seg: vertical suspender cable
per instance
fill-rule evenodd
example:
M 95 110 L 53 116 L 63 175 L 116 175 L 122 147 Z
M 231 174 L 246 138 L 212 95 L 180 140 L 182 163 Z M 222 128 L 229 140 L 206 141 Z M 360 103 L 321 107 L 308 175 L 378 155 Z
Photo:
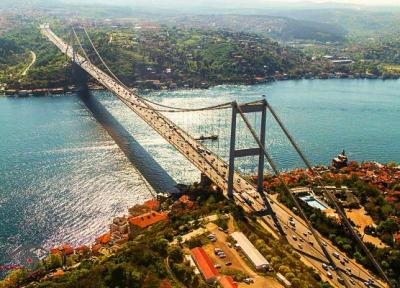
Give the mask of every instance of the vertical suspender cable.
M 308 160 L 286 128 L 283 123 L 275 112 L 271 106 L 267 101 L 267 106 L 271 113 L 274 118 L 284 133 L 307 167 L 313 175 L 317 176 L 316 178 L 318 182 L 321 186 L 324 192 L 327 197 L 334 205 L 337 211 L 351 233 L 356 240 L 361 246 L 364 251 L 371 262 L 386 282 L 391 286 L 391 282 L 381 267 L 367 247 L 353 228 L 350 222 L 342 208 L 339 204 L 335 196 L 329 191 L 326 188 L 321 181 L 319 172 L 314 170 Z

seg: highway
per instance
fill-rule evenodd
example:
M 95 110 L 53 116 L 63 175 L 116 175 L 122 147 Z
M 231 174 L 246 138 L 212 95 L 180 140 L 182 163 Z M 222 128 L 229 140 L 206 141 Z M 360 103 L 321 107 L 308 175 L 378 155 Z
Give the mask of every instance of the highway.
M 132 91 L 119 83 L 77 53 L 75 53 L 75 62 L 90 75 L 103 85 L 118 98 L 183 155 L 203 173 L 213 181 L 226 195 L 227 191 L 227 184 L 228 166 L 225 161 L 204 146 L 162 114 L 153 106 L 144 101 Z M 329 270 L 332 275 L 331 279 L 326 278 L 327 272 L 322 266 L 326 258 L 314 237 L 310 234 L 306 223 L 286 207 L 279 203 L 267 194 L 268 201 L 285 232 L 289 243 L 305 258 L 307 263 L 317 270 L 322 277 L 336 287 L 345 287 L 340 280 L 336 270 Z M 333 257 L 337 268 L 343 272 L 350 268 L 353 277 L 342 273 L 351 287 L 367 287 L 362 283 L 370 279 L 374 281 L 373 287 L 388 287 L 383 282 L 379 280 L 364 268 L 359 265 L 353 260 L 349 258 L 348 263 L 343 261 L 345 256 L 327 240 L 320 236 L 330 254 L 338 253 L 339 259 Z M 265 204 L 252 184 L 246 181 L 239 173 L 235 172 L 234 177 L 234 201 L 243 206 L 248 210 L 256 212 L 265 211 Z M 51 31 L 47 24 L 42 24 L 40 28 L 42 33 L 68 57 L 74 59 L 73 49 Z M 263 221 L 275 230 L 274 223 L 270 216 L 262 216 Z M 295 224 L 293 228 L 288 223 L 289 217 L 293 217 Z

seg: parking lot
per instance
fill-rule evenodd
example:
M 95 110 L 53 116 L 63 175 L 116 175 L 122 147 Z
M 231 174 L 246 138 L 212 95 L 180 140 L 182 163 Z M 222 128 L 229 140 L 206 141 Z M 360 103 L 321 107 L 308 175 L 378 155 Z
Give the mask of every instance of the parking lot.
M 280 288 L 284 287 L 272 277 L 264 277 L 259 275 L 255 272 L 247 261 L 243 259 L 238 251 L 227 242 L 227 238 L 230 232 L 231 233 L 235 231 L 231 222 L 229 222 L 228 229 L 228 233 L 219 230 L 218 226 L 213 223 L 209 223 L 206 227 L 208 231 L 205 235 L 209 235 L 211 234 L 215 236 L 215 242 L 211 242 L 203 247 L 212 260 L 219 268 L 217 268 L 220 272 L 226 269 L 239 270 L 246 274 L 251 280 L 252 278 L 253 283 L 247 284 L 242 282 L 237 284 L 241 287 L 265 287 Z M 216 248 L 222 250 L 225 257 L 221 258 L 214 252 Z M 230 266 L 225 264 L 230 261 Z

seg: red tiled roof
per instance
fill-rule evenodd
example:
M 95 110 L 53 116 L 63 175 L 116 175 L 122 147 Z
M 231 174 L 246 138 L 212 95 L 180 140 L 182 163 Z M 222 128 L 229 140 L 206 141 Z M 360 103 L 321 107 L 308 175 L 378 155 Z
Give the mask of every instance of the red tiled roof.
M 74 253 L 74 249 L 70 246 L 66 244 L 62 244 L 61 246 L 53 248 L 50 250 L 51 254 L 56 255 L 61 255 L 66 254 L 64 255 L 69 255 Z
M 238 287 L 237 282 L 236 284 L 231 276 L 224 276 L 219 279 L 219 282 L 222 287 L 223 288 L 236 288 Z
M 66 273 L 64 271 L 60 269 L 61 270 L 58 270 L 52 274 L 52 277 L 59 277 L 64 275 Z
M 97 244 L 92 246 L 92 251 L 95 252 L 96 252 L 102 247 L 101 244 Z
M 162 213 L 154 212 L 155 211 L 147 213 L 134 217 L 130 217 L 128 220 L 131 224 L 137 226 L 141 228 L 145 228 L 158 222 L 166 220 L 168 218 L 166 213 Z
M 62 254 L 58 248 L 52 248 L 50 251 L 51 254 L 56 255 L 61 255 Z
M 64 245 L 61 245 L 60 250 L 64 252 L 67 255 L 73 254 L 74 253 L 74 249 L 70 246 L 66 244 L 62 244 Z
M 160 205 L 160 202 L 156 200 L 149 200 L 143 203 L 145 204 L 142 204 L 154 210 L 158 209 Z
M 180 202 L 185 203 L 189 202 L 190 201 L 188 195 L 184 195 L 180 197 L 179 200 Z
M 85 246 L 87 245 L 84 245 L 80 246 L 76 248 L 75 249 L 76 252 L 81 252 L 89 250 L 89 247 Z
M 220 275 L 219 274 L 219 273 L 214 266 L 212 261 L 204 250 L 204 249 L 200 247 L 196 247 L 191 250 L 191 254 L 198 267 L 206 281 L 207 281 Z
M 96 237 L 96 242 L 102 244 L 108 244 L 110 242 L 111 238 L 111 233 L 109 232 L 107 233 L 106 233 L 102 235 L 97 238 Z
M 186 205 L 187 208 L 190 208 L 194 206 L 194 205 L 193 201 L 190 200 L 188 195 L 183 195 L 179 198 L 179 202 L 185 205 Z

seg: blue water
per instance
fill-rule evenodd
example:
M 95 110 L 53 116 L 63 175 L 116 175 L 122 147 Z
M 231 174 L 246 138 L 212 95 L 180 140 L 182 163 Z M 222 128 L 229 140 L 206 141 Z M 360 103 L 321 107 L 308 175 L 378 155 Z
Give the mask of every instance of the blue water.
M 400 149 L 398 144 L 400 140 L 400 81 L 362 80 L 301 80 L 293 81 L 275 82 L 271 84 L 251 86 L 220 86 L 207 90 L 166 92 L 152 93 L 152 99 L 168 105 L 181 105 L 185 102 L 187 107 L 213 105 L 217 103 L 235 100 L 242 102 L 258 100 L 263 93 L 313 164 L 329 164 L 331 159 L 344 149 L 351 160 L 364 161 L 370 160 L 383 162 L 394 161 L 400 161 Z M 270 115 L 267 118 L 267 136 L 266 145 L 269 151 L 282 170 L 304 166 Z M 218 113 L 205 112 L 199 117 L 193 114 L 184 119 L 179 115 L 169 115 L 184 127 L 196 133 L 207 133 L 207 129 L 202 129 L 204 119 L 210 119 L 217 124 L 209 127 L 209 131 L 220 135 L 225 147 L 229 142 L 229 127 L 221 132 L 220 126 L 229 126 L 230 110 L 218 118 Z M 256 145 L 248 132 L 244 133 L 244 123 L 239 123 L 240 128 L 238 146 L 242 148 Z M 252 172 L 254 159 L 250 162 L 242 161 L 237 169 L 247 172 Z M 259 117 L 254 121 L 253 116 L 248 116 L 254 125 L 259 127 Z M 219 147 L 220 153 L 227 157 L 227 150 Z
M 107 92 L 95 92 L 94 95 L 113 117 L 113 121 L 101 121 L 102 116 L 91 113 L 77 95 L 62 95 L 51 97 L 32 97 L 24 98 L 0 97 L 0 220 L 0 264 L 23 262 L 29 247 L 40 247 L 49 248 L 58 243 L 66 242 L 74 244 L 90 242 L 94 236 L 106 230 L 112 216 L 126 213 L 126 208 L 151 197 L 148 181 L 158 190 L 171 185 L 171 179 L 161 170 L 163 169 L 178 182 L 189 182 L 199 179 L 198 171 L 126 107 Z M 145 96 L 164 104 L 191 107 L 205 106 L 236 100 L 241 102 L 258 100 L 264 93 L 313 164 L 328 164 L 333 157 L 344 148 L 351 160 L 400 161 L 400 94 L 400 81 L 360 80 L 303 80 L 281 82 L 252 86 L 220 86 L 205 90 L 198 90 L 150 93 Z M 219 141 L 205 143 L 226 159 L 230 125 L 230 111 L 174 114 L 166 114 L 193 135 L 208 134 L 219 134 Z M 269 115 L 267 122 L 267 147 L 280 168 L 284 170 L 303 166 Z M 239 121 L 238 149 L 256 145 L 250 134 L 244 130 L 244 124 Z M 246 173 L 255 172 L 255 158 L 239 160 L 235 168 Z M 251 114 L 250 118 L 253 126 L 259 126 L 260 118 Z M 119 147 L 113 139 L 119 139 Z M 156 168 L 154 160 L 161 166 Z

